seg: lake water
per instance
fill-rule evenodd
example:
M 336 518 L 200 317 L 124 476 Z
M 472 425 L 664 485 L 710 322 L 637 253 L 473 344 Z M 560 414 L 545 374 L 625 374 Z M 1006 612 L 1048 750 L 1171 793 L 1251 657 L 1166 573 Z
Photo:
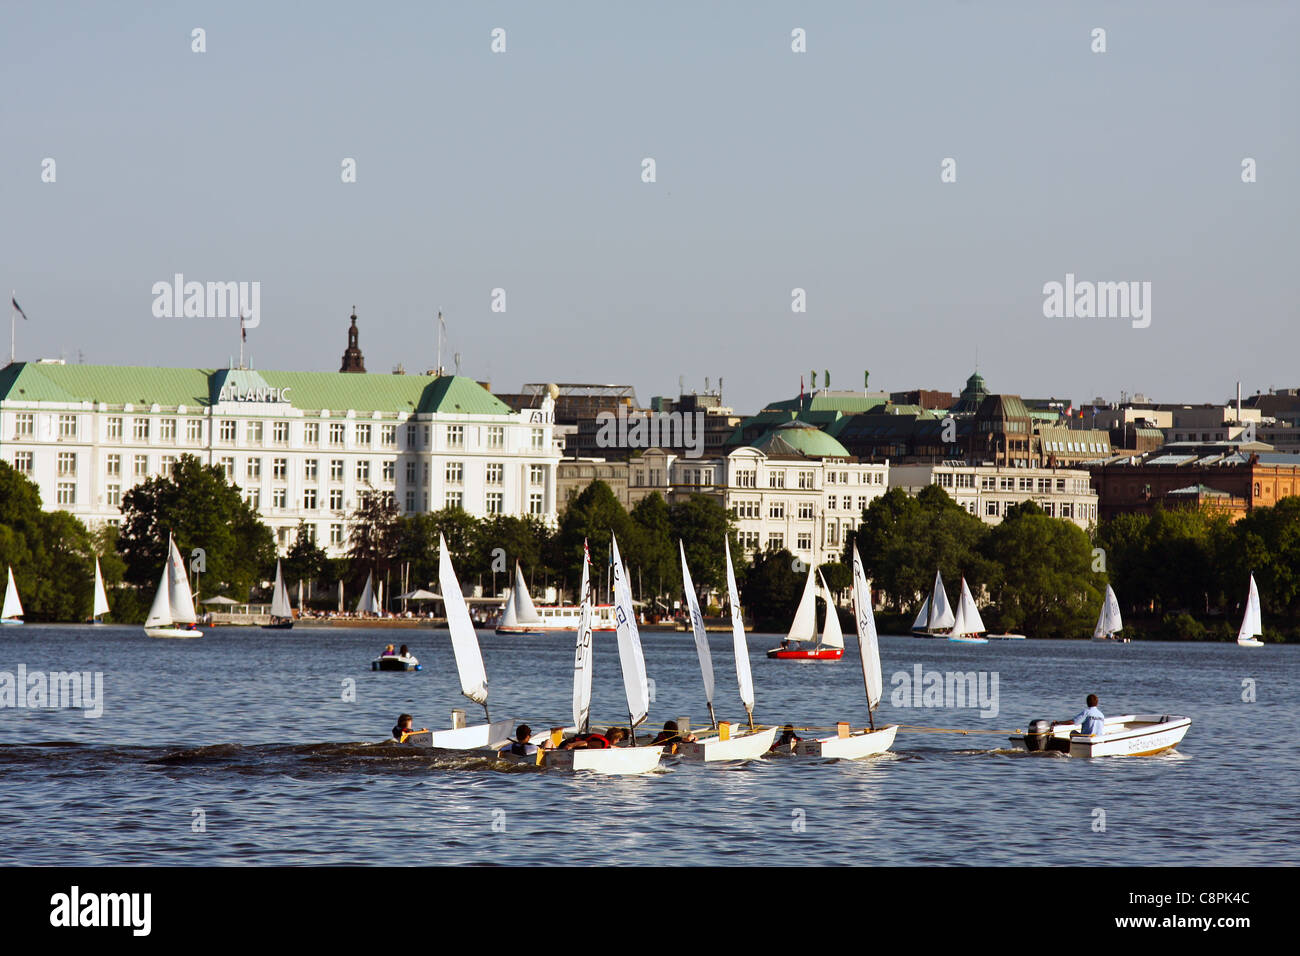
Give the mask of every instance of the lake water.
M 881 640 L 886 693 L 876 721 L 991 732 L 967 736 L 900 732 L 892 753 L 855 762 L 774 758 L 730 766 L 666 761 L 662 771 L 642 777 L 616 778 L 514 767 L 383 744 L 399 711 L 411 712 L 418 726 L 447 727 L 453 706 L 480 716 L 460 695 L 446 631 L 300 628 L 287 632 L 221 627 L 194 641 L 150 640 L 136 627 L 21 626 L 0 631 L 0 670 L 103 672 L 103 715 L 91 720 L 77 710 L 0 709 L 0 863 L 7 864 L 846 864 L 1222 865 L 1294 864 L 1300 856 L 1300 758 L 1291 735 L 1300 723 L 1300 647 L 1242 649 L 1232 645 L 1027 641 L 972 646 L 888 635 Z M 1036 717 L 1073 717 L 1087 692 L 1099 693 L 1103 711 L 1185 714 L 1194 721 L 1179 750 L 1158 757 L 1090 760 L 1011 752 L 1004 737 Z M 759 722 L 819 726 L 866 717 L 855 638 L 840 663 L 769 662 L 763 653 L 777 637 L 749 636 Z M 570 722 L 572 636 L 502 637 L 481 634 L 494 718 L 524 719 L 536 728 Z M 649 726 L 683 715 L 706 723 L 698 664 L 689 634 L 647 632 L 642 639 L 655 694 Z M 923 670 L 997 674 L 997 716 L 968 707 L 899 707 L 890 701 L 893 674 Z M 593 723 L 617 722 L 625 710 L 614 635 L 596 635 Z M 712 637 L 720 718 L 741 719 L 729 634 Z M 415 673 L 373 673 L 368 662 L 389 642 L 410 644 L 425 668 Z M 354 680 L 356 701 L 344 701 L 344 687 Z

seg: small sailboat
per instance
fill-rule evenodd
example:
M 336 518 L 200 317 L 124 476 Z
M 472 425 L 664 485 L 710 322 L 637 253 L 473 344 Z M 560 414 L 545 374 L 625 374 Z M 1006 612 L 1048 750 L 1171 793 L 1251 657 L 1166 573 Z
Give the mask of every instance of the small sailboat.
M 894 743 L 898 727 L 892 724 L 877 729 L 874 724 L 874 711 L 879 704 L 883 691 L 883 678 L 879 654 L 879 644 L 869 588 L 860 556 L 855 545 L 853 551 L 853 604 L 864 684 L 868 707 L 869 727 L 854 732 L 848 722 L 839 722 L 836 736 L 797 741 L 795 752 L 804 755 L 830 758 L 853 759 L 887 751 Z
M 15 582 L 11 566 L 8 566 L 7 580 L 2 611 L 0 611 L 0 625 L 20 625 L 24 623 L 23 619 L 24 613 Z
M 970 590 L 963 577 L 961 581 L 961 591 L 957 609 L 948 639 L 953 642 L 980 644 L 988 643 L 988 639 L 981 635 L 986 630 Z
M 196 627 L 197 620 L 185 565 L 170 533 L 168 540 L 168 557 L 161 576 L 159 586 L 145 622 L 144 629 L 148 636 L 158 638 L 199 638 L 204 633 Z
M 1248 596 L 1245 612 L 1237 639 L 1238 646 L 1247 647 L 1262 647 L 1264 643 L 1257 638 L 1262 635 L 1262 620 L 1258 590 L 1252 573 L 1250 577 Z
M 1129 643 L 1129 638 L 1118 634 L 1123 626 L 1117 598 L 1112 588 L 1108 583 L 1099 616 L 1091 640 L 1122 643 Z
M 379 604 L 376 598 L 374 587 L 373 572 L 370 572 L 354 611 L 359 615 L 379 615 Z
M 486 723 L 464 727 L 459 724 L 464 712 L 453 711 L 453 728 L 444 730 L 426 730 L 403 737 L 404 742 L 430 747 L 457 750 L 473 750 L 487 747 L 494 748 L 506 744 L 515 728 L 511 719 L 492 721 L 488 708 L 488 682 L 477 636 L 453 566 L 445 538 L 440 531 L 439 542 L 439 583 L 463 696 L 483 707 Z
M 948 601 L 940 572 L 936 571 L 935 582 L 931 593 L 925 599 L 912 626 L 912 635 L 919 637 L 938 637 L 945 636 L 951 628 L 955 619 L 953 608 Z
M 91 624 L 102 624 L 101 617 L 110 611 L 102 576 L 99 558 L 96 555 L 94 574 L 94 589 Z
M 516 566 L 514 584 L 507 594 L 506 602 L 496 628 L 497 634 L 540 634 L 543 630 L 538 626 L 542 620 L 530 595 L 518 560 Z
M 262 629 L 292 629 L 294 621 L 288 593 L 283 581 L 280 560 L 277 560 L 276 572 L 270 611 L 270 624 L 262 625 Z
M 719 733 L 679 744 L 679 752 L 684 758 L 708 761 L 756 759 L 771 749 L 777 728 L 756 729 L 753 722 L 754 693 L 748 648 L 728 540 L 724 539 L 728 593 L 731 615 L 734 654 L 740 698 L 747 712 L 749 732 L 732 736 L 729 722 L 718 723 L 713 707 L 714 683 L 710 649 L 697 597 L 686 560 L 683 543 L 679 540 L 684 589 L 691 617 L 693 631 L 705 687 L 706 698 L 712 726 Z
M 842 632 L 829 590 L 821 579 L 820 592 L 817 578 L 821 575 L 814 565 L 810 564 L 802 596 L 786 639 L 780 646 L 767 651 L 768 659 L 795 660 L 840 660 L 843 655 L 843 643 Z M 816 627 L 816 599 L 821 595 L 827 604 L 825 627 L 819 642 Z M 798 646 L 804 642 L 810 642 L 814 645 L 808 649 L 803 649 Z

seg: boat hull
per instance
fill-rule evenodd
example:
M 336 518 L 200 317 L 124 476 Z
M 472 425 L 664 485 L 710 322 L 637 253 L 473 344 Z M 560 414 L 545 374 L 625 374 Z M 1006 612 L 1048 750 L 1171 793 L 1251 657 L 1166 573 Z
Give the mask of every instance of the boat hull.
M 1025 635 L 1015 634 L 1000 634 L 996 635 L 990 634 L 986 636 L 988 641 L 995 641 L 1025 640 L 1027 639 Z
M 511 718 L 482 725 L 475 725 L 461 728 L 421 732 L 409 735 L 404 742 L 416 746 L 436 749 L 459 750 L 471 750 L 502 747 L 508 743 L 515 729 L 515 723 Z
M 1264 642 L 1252 638 L 1247 639 L 1238 639 L 1236 643 L 1240 646 L 1245 647 L 1260 647 L 1264 646 Z
M 961 635 L 948 635 L 949 642 L 968 644 L 987 644 L 990 640 L 986 637 L 981 637 Z
M 1191 719 L 1183 716 L 1157 715 L 1124 715 L 1104 720 L 1103 733 L 1095 735 L 1084 735 L 1078 732 L 1077 725 L 1063 724 L 1052 724 L 1046 733 L 1029 733 L 1021 737 L 1010 737 L 1011 741 L 1032 752 L 1045 751 L 1064 753 L 1074 757 L 1141 756 L 1153 755 L 1175 748 L 1182 740 L 1190 727 Z
M 180 639 L 191 639 L 203 637 L 203 630 L 194 629 L 167 627 L 147 627 L 143 629 L 148 637 L 155 638 Z
M 417 671 L 422 669 L 418 659 L 412 656 L 402 657 L 387 654 L 371 661 L 372 671 Z
M 678 746 L 677 755 L 685 759 L 709 762 L 758 759 L 770 750 L 775 739 L 777 727 L 757 730 L 752 733 L 734 734 L 726 741 L 716 736 L 683 743 Z
M 898 728 L 895 724 L 875 730 L 865 730 L 853 733 L 846 737 L 831 737 L 800 740 L 796 745 L 794 751 L 797 755 L 841 759 L 856 759 L 888 751 L 893 745 Z
M 922 638 L 942 639 L 948 636 L 948 631 L 931 632 L 914 628 L 911 632 L 912 636 Z
M 280 621 L 269 624 L 261 625 L 261 629 L 288 630 L 293 628 L 293 620 L 288 620 L 286 621 Z
M 774 648 L 767 651 L 767 658 L 778 660 L 840 660 L 843 655 L 843 648 L 818 648 L 806 650 L 783 650 L 779 648 Z
M 0 620 L 0 626 L 18 626 L 25 623 L 23 620 L 15 618 L 5 618 Z

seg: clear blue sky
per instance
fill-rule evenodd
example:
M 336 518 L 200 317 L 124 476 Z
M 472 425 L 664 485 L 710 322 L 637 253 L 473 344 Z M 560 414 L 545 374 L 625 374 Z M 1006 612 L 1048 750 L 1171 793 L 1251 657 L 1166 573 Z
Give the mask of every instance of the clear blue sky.
M 185 366 L 224 365 L 238 346 L 234 321 L 153 318 L 151 285 L 181 271 L 188 279 L 261 281 L 262 321 L 248 336 L 259 368 L 337 369 L 351 305 L 359 309 L 362 347 L 371 372 L 434 365 L 434 313 L 442 308 L 463 370 L 507 392 L 530 380 L 632 382 L 642 400 L 725 377 L 725 400 L 743 412 L 798 391 L 799 375 L 829 367 L 834 387 L 906 388 L 960 389 L 976 358 L 992 390 L 1083 400 L 1137 390 L 1163 401 L 1225 399 L 1240 378 L 1246 391 L 1298 383 L 1300 5 L 1289 3 L 594 2 L 92 4 L 6 0 L 0 19 L 0 273 L 32 320 L 19 328 L 19 357 Z M 1070 272 L 1082 279 L 1152 281 L 1153 315 L 1147 330 L 1116 319 L 1044 319 L 1042 286 Z M 790 290 L 807 289 L 808 313 L 791 314 Z M 342 158 L 358 160 L 358 183 L 340 182 Z M 957 159 L 957 183 L 939 182 L 942 158 Z M 1240 161 L 1256 158 L 1259 182 L 1241 183 Z M 640 161 L 655 157 L 659 182 L 642 184 Z M 808 53 L 790 52 L 792 28 L 806 29 Z M 1106 28 L 1108 52 L 1090 52 L 1092 28 Z M 206 29 L 207 53 L 191 53 L 191 28 Z M 492 28 L 507 30 L 507 53 L 490 52 Z M 507 313 L 490 312 L 492 288 L 506 289 Z M 57 183 L 40 182 L 43 158 L 57 160 Z

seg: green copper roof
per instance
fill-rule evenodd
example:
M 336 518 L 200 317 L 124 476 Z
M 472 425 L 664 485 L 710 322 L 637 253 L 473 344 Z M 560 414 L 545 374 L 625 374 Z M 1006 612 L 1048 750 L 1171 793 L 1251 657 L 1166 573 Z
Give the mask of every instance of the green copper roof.
M 849 457 L 849 453 L 839 441 L 809 423 L 798 421 L 792 421 L 774 428 L 754 443 L 754 447 L 766 451 L 770 449 L 775 453 L 786 453 L 785 445 L 808 457 Z
M 886 404 L 887 397 L 854 395 L 849 396 L 814 393 L 812 395 L 773 402 L 768 404 L 762 411 L 794 411 L 803 412 L 834 411 L 846 414 L 853 414 L 868 411 L 872 408 Z
M 146 367 L 17 363 L 0 370 L 0 400 L 19 402 L 104 403 L 110 405 L 205 407 L 213 403 L 225 383 L 236 385 L 241 392 L 264 385 L 273 389 L 287 389 L 288 405 L 306 411 L 408 412 L 508 415 L 512 409 L 472 379 L 460 376 L 386 375 L 382 374 L 212 369 L 183 369 Z

